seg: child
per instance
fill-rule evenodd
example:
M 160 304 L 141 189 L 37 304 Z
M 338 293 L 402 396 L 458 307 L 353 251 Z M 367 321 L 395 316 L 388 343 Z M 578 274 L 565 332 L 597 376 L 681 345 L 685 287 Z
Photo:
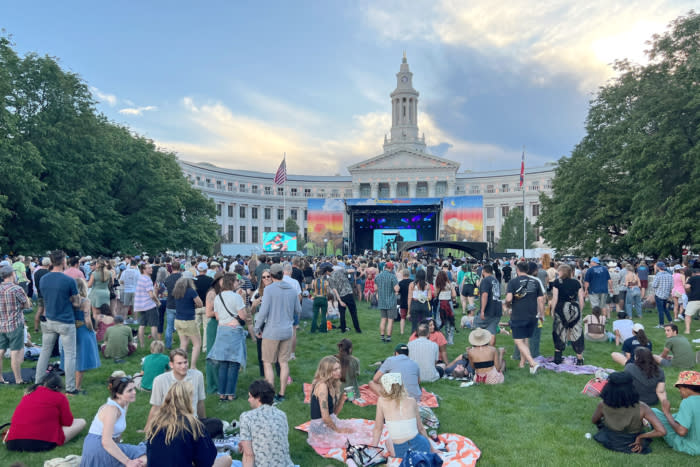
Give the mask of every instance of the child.
M 143 371 L 142 372 L 141 389 L 151 391 L 152 387 L 153 381 L 157 376 L 165 372 L 169 367 L 169 357 L 162 353 L 165 347 L 163 341 L 159 340 L 155 340 L 150 345 L 151 354 L 144 358 L 142 364 Z

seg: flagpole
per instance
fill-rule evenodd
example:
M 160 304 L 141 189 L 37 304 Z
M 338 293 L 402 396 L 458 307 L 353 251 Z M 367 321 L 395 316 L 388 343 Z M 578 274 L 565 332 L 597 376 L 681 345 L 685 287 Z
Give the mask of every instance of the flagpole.
M 283 221 L 285 222 L 284 226 L 285 232 L 286 230 L 286 177 L 287 179 L 286 175 L 283 182 Z M 283 161 L 285 168 L 285 173 L 286 171 L 286 152 L 284 152 Z
M 525 195 L 524 172 L 524 156 L 525 146 L 523 146 L 522 158 L 521 169 L 521 187 L 523 198 L 523 256 L 525 259 L 526 239 L 526 214 Z

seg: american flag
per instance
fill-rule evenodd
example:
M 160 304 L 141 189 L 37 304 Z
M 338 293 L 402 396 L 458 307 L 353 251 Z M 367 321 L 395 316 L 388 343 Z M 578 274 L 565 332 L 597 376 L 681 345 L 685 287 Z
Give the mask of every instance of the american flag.
M 520 178 L 520 182 L 519 186 L 522 188 L 524 181 L 524 167 L 525 169 L 524 160 L 524 150 L 522 154 L 521 165 Z
M 285 183 L 287 179 L 286 166 L 286 155 L 285 157 L 281 163 L 275 175 L 274 179 L 274 183 L 278 185 L 281 185 Z

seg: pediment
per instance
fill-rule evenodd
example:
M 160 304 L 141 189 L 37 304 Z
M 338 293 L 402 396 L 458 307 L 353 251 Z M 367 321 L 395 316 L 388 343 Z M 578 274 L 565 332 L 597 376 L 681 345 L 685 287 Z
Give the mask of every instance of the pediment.
M 349 166 L 348 170 L 351 174 L 361 172 L 380 170 L 401 170 L 424 169 L 438 169 L 457 170 L 460 164 L 456 162 L 436 156 L 425 153 L 402 150 L 383 154 Z

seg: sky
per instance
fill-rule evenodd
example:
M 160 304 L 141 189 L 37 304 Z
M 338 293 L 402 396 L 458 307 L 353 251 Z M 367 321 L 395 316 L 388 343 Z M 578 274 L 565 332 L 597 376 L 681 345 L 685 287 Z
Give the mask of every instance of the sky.
M 256 1 L 136 1 L 104 2 L 68 0 L 64 2 L 0 2 L 0 26 L 21 55 L 31 52 L 56 57 L 63 68 L 81 76 L 96 97 L 98 111 L 187 161 L 206 162 L 222 167 L 275 172 L 285 152 L 289 174 L 347 175 L 347 166 L 381 154 L 383 139 L 391 127 L 390 98 L 404 51 L 413 74 L 413 85 L 419 92 L 418 124 L 431 153 L 460 163 L 460 171 L 518 170 L 523 147 L 528 167 L 540 167 L 569 155 L 584 135 L 589 103 L 599 88 L 615 77 L 611 64 L 622 57 L 644 64 L 646 41 L 665 31 L 669 22 L 694 8 L 693 2 L 684 0 L 498 1 L 494 0 Z

